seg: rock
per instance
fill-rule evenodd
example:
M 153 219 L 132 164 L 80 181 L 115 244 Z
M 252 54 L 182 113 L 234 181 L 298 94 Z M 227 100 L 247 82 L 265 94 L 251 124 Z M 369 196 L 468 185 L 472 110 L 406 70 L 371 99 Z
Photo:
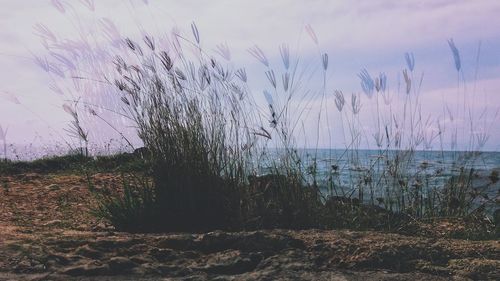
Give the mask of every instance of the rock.
M 63 270 L 61 273 L 66 275 L 75 276 L 92 276 L 105 275 L 109 275 L 110 271 L 110 267 L 106 264 L 101 265 L 87 264 L 83 264 L 85 265 L 80 265 L 69 267 Z
M 57 184 L 51 184 L 47 186 L 46 185 L 45 189 L 52 191 L 60 190 L 60 186 Z
M 17 264 L 14 268 L 14 272 L 21 273 L 28 272 L 31 268 L 32 265 L 31 264 L 28 260 L 24 259 L 17 263 Z
M 496 260 L 492 260 L 478 259 L 468 258 L 470 259 L 451 259 L 449 262 L 449 268 L 454 269 L 460 272 L 461 274 L 474 280 L 499 280 L 500 276 L 500 261 Z
M 44 272 L 46 273 L 30 274 L 30 277 L 25 280 L 34 281 L 41 281 L 50 280 L 52 279 L 48 278 L 51 274 L 54 274 L 51 272 Z
M 96 250 L 91 248 L 87 245 L 84 245 L 76 249 L 75 254 L 85 257 L 94 259 L 98 259 L 102 258 L 103 254 L 102 252 Z
M 89 227 L 87 224 L 81 224 L 77 226 L 76 225 L 75 229 L 80 231 L 84 231 L 90 228 Z
M 38 264 L 34 265 L 31 265 L 31 270 L 34 272 L 44 272 L 46 270 L 46 266 L 42 264 Z
M 27 173 L 23 175 L 21 175 L 21 180 L 27 182 L 33 181 L 41 178 L 41 176 L 37 173 Z
M 112 251 L 118 249 L 122 248 L 120 249 L 128 248 L 135 244 L 135 240 L 130 238 L 121 239 L 119 240 L 115 239 L 114 240 L 112 235 L 105 235 L 108 237 L 98 239 L 94 242 L 89 244 L 91 247 L 98 250 L 106 252 Z
M 190 268 L 184 265 L 179 266 L 175 265 L 165 265 L 161 264 L 163 265 L 158 265 L 155 267 L 155 271 L 161 273 L 159 274 L 164 275 L 178 277 L 183 277 L 182 281 L 183 280 L 193 280 L 187 278 L 188 276 L 193 274 L 193 270 Z M 191 276 L 189 277 L 193 277 L 195 276 Z M 193 279 L 196 280 L 198 279 Z
M 117 274 L 121 274 L 128 273 L 134 268 L 138 266 L 136 263 L 125 257 L 114 257 L 110 259 L 108 263 L 110 268 L 113 273 Z
M 98 223 L 92 226 L 91 229 L 92 231 L 97 232 L 101 232 L 106 230 L 109 229 L 104 222 L 98 222 Z
M 129 259 L 133 262 L 137 264 L 142 264 L 140 265 L 144 264 L 153 262 L 149 259 L 145 258 L 146 257 L 139 255 L 135 255 L 137 256 L 133 256 Z
M 273 235 L 269 233 L 266 233 L 259 231 L 252 233 L 247 233 L 238 239 L 235 247 L 241 251 L 252 252 L 277 251 L 290 248 L 294 248 L 301 249 L 305 248 L 304 241 L 293 238 L 287 235 L 279 234 L 281 235 Z
M 60 220 L 53 220 L 49 221 L 43 224 L 43 226 L 47 226 L 49 227 L 56 226 L 62 224 L 62 221 Z
M 202 270 L 208 273 L 213 274 L 231 275 L 240 274 L 254 270 L 262 259 L 262 255 L 254 254 L 253 253 L 249 255 L 244 257 L 240 255 L 235 257 L 231 256 L 226 257 L 226 258 L 218 256 L 218 260 L 214 262 L 209 262 Z
M 153 248 L 153 249 L 149 251 L 149 255 L 150 255 L 155 259 L 161 262 L 171 261 L 177 258 L 176 252 L 170 249 Z
M 49 254 L 46 258 L 48 267 L 49 266 L 60 266 L 60 265 L 64 266 L 69 265 L 70 261 L 71 262 L 66 256 L 58 254 Z
M 314 270 L 313 261 L 308 259 L 307 255 L 304 254 L 304 252 L 292 249 L 284 251 L 278 255 L 273 255 L 263 260 L 259 264 L 257 270 L 261 270 L 270 269 L 282 271 L 291 271 L 310 270 Z
M 217 231 L 205 234 L 196 245 L 197 249 L 207 253 L 219 252 L 231 249 L 238 250 L 245 252 L 257 252 L 276 251 L 291 248 L 297 248 L 301 249 L 305 247 L 304 242 L 285 235 L 275 235 L 259 231 L 255 232 L 235 233 L 230 233 Z
M 234 245 L 238 238 L 236 234 L 232 234 L 220 231 L 211 232 L 203 235 L 199 242 L 199 247 L 202 251 L 206 253 L 210 253 L 222 251 L 234 248 Z
M 186 234 L 184 235 L 177 235 L 173 237 L 169 237 L 165 238 L 158 242 L 158 245 L 163 248 L 166 248 L 178 250 L 188 250 L 194 248 L 195 248 L 195 236 L 190 234 Z
M 125 252 L 126 252 L 126 254 L 131 256 L 134 255 L 139 255 L 148 252 L 149 248 L 150 248 L 148 245 L 141 243 L 137 244 L 135 244 L 127 248 Z

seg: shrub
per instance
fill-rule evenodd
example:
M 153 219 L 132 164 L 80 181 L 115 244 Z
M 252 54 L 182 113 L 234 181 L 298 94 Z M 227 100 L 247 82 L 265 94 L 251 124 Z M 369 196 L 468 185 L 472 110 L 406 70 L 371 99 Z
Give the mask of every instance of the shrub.
M 206 59 L 200 48 L 199 61 L 191 61 L 180 52 L 175 53 L 176 59 L 166 52 L 157 50 L 153 40 L 144 38 L 148 54 L 136 43 L 128 39 L 126 41 L 129 50 L 137 56 L 138 64 L 127 63 L 124 58 L 118 57 L 115 62 L 118 76 L 114 81 L 123 94 L 122 98 L 138 128 L 139 136 L 150 153 L 151 174 L 153 181 L 154 205 L 156 224 L 157 229 L 173 231 L 189 231 L 241 227 L 243 221 L 242 202 L 249 199 L 244 191 L 247 177 L 253 170 L 252 158 L 256 152 L 256 139 L 250 128 L 253 116 L 252 111 L 245 108 L 250 106 L 243 82 L 243 73 L 237 81 L 233 69 L 227 69 L 213 58 Z M 119 202 L 125 202 L 127 197 L 122 197 Z M 123 203 L 111 205 L 123 207 Z M 122 221 L 119 216 L 112 220 Z M 114 202 L 109 200 L 105 204 Z
M 133 177 L 122 177 L 123 181 L 123 189 L 118 191 L 106 186 L 101 190 L 95 189 L 89 177 L 88 182 L 91 190 L 95 195 L 97 199 L 97 205 L 93 211 L 94 215 L 104 219 L 112 223 L 117 230 L 134 232 L 139 231 L 154 231 L 156 227 L 157 214 L 154 208 L 154 195 L 152 187 L 148 179 L 135 176 Z
M 254 176 L 249 176 L 249 184 L 247 189 L 243 209 L 245 216 L 244 226 L 251 229 L 282 228 L 299 228 L 318 227 L 320 224 L 320 219 L 323 214 L 323 205 L 320 191 L 315 186 L 304 186 L 301 175 L 283 175 L 275 172 L 260 177 Z

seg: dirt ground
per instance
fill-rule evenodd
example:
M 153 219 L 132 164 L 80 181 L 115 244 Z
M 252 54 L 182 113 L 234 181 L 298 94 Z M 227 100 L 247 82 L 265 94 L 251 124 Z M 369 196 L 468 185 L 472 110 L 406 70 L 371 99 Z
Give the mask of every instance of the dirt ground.
M 132 234 L 116 232 L 109 226 L 95 219 L 89 212 L 94 201 L 87 187 L 85 178 L 77 175 L 44 175 L 32 173 L 12 176 L 0 176 L 0 280 L 470 280 L 500 280 L 500 241 L 470 241 L 431 237 L 420 237 L 368 231 L 326 230 L 269 230 L 233 233 L 218 231 L 200 234 L 181 233 L 161 234 Z M 118 176 L 110 174 L 98 174 L 93 177 L 97 187 L 106 186 L 119 186 Z

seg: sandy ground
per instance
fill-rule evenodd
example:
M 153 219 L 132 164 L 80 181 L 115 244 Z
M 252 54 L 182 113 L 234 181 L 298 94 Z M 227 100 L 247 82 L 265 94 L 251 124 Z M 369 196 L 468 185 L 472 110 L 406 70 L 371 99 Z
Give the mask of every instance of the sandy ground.
M 500 241 L 474 241 L 408 236 L 378 232 L 337 230 L 306 230 L 302 231 L 272 230 L 230 233 L 221 231 L 199 234 L 180 233 L 172 234 L 133 234 L 114 232 L 112 228 L 92 217 L 89 213 L 93 200 L 86 186 L 86 179 L 76 175 L 54 175 L 25 174 L 14 176 L 0 176 L 0 280 L 470 280 L 500 280 Z M 94 176 L 97 186 L 119 186 L 117 176 L 110 174 L 99 174 Z

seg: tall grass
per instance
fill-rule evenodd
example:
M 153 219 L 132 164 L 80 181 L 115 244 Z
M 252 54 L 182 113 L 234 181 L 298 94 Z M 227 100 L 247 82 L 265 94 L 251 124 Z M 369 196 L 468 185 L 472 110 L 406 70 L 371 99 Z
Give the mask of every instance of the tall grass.
M 179 34 L 174 34 L 171 53 L 158 49 L 153 38 L 145 37 L 142 45 L 129 39 L 125 40 L 129 52 L 135 54 L 129 62 L 122 56 L 115 57 L 116 75 L 109 79 L 119 90 L 127 114 L 136 124 L 139 137 L 150 152 L 155 204 L 153 218 L 147 218 L 155 223 L 149 227 L 154 230 L 202 230 L 218 228 L 267 227 L 308 225 L 313 217 L 314 204 L 320 203 L 318 195 L 303 185 L 302 176 L 295 163 L 291 136 L 286 123 L 287 105 L 269 105 L 271 116 L 270 123 L 285 151 L 279 151 L 279 158 L 263 160 L 267 156 L 266 142 L 272 138 L 270 132 L 261 125 L 256 105 L 249 93 L 244 68 L 234 69 L 206 54 L 200 45 L 200 36 L 194 23 L 192 29 L 194 41 L 190 41 Z M 261 169 L 262 161 L 272 164 L 270 172 L 278 176 L 264 183 L 248 180 Z M 182 48 L 187 46 L 193 48 L 194 55 L 188 56 Z M 268 78 L 275 85 L 275 78 L 273 72 L 267 72 Z
M 382 72 L 374 76 L 366 69 L 359 71 L 360 90 L 349 95 L 343 89 L 330 89 L 328 79 L 329 55 L 321 50 L 317 36 L 310 25 L 305 29 L 318 51 L 317 61 L 305 63 L 284 44 L 279 47 L 279 66 L 269 59 L 263 50 L 256 45 L 247 51 L 263 66 L 262 77 L 268 81 L 263 92 L 266 103 L 263 107 L 256 101 L 245 68 L 234 67 L 227 44 L 218 45 L 213 55 L 202 47 L 202 36 L 193 22 L 189 38 L 177 31 L 156 38 L 145 33 L 140 39 L 124 39 L 112 21 L 104 18 L 99 24 L 103 38 L 84 30 L 78 30 L 80 45 L 60 40 L 45 26 L 37 25 L 37 30 L 50 53 L 51 60 L 36 57 L 36 61 L 49 75 L 64 78 L 68 72 L 76 92 L 105 92 L 106 96 L 82 101 L 69 94 L 69 101 L 80 107 L 63 107 L 73 118 L 69 132 L 87 148 L 90 139 L 99 134 L 82 128 L 95 117 L 115 132 L 132 147 L 134 142 L 122 130 L 129 125 L 135 129 L 142 144 L 150 151 L 151 185 L 132 184 L 124 186 L 125 193 L 104 199 L 100 214 L 125 229 L 138 225 L 126 220 L 148 222 L 140 226 L 148 230 L 203 230 L 216 228 L 333 226 L 370 225 L 371 214 L 377 214 L 386 223 L 397 217 L 405 216 L 414 219 L 442 217 L 465 217 L 488 202 L 480 202 L 471 180 L 493 124 L 487 122 L 489 111 L 475 118 L 468 102 L 460 53 L 453 40 L 448 40 L 457 77 L 457 95 L 462 94 L 463 105 L 443 103 L 443 114 L 427 117 L 422 109 L 422 86 L 424 74 L 418 73 L 417 61 L 411 51 L 404 55 L 406 66 L 399 74 L 398 87 L 390 87 L 391 78 Z M 321 153 L 320 141 L 326 139 L 330 149 L 335 134 L 341 135 L 345 145 L 341 154 Z M 462 152 L 457 144 L 457 139 L 469 139 L 466 151 Z M 360 114 L 370 114 L 374 123 L 364 124 Z M 104 38 L 109 44 L 105 49 L 93 44 Z M 306 139 L 303 150 L 296 140 L 302 135 Z M 458 117 L 468 121 L 469 130 L 459 124 Z M 431 150 L 437 146 L 440 151 L 439 160 Z M 339 124 L 340 132 L 332 131 L 332 124 Z M 52 90 L 59 93 L 64 88 L 53 85 Z M 314 126 L 308 126 L 307 120 L 314 120 Z M 370 152 L 364 151 L 366 147 L 375 148 Z M 64 9 L 64 5 L 57 5 L 58 10 Z
M 214 59 L 206 58 L 200 48 L 199 61 L 194 62 L 185 57 L 181 50 L 177 50 L 175 60 L 165 51 L 157 50 L 153 39 L 144 37 L 146 49 L 129 39 L 125 40 L 129 49 L 136 54 L 139 64 L 131 65 L 118 56 L 115 62 L 120 78 L 115 79 L 115 84 L 123 93 L 122 98 L 138 128 L 139 136 L 151 153 L 152 169 L 156 199 L 159 203 L 157 212 L 164 218 L 166 228 L 189 230 L 198 229 L 216 228 L 235 224 L 238 220 L 238 192 L 249 169 L 250 156 L 252 152 L 252 135 L 246 123 L 251 118 L 243 108 L 245 95 L 242 87 L 225 67 Z M 197 35 L 196 26 L 193 24 L 193 34 Z
M 487 196 L 488 190 L 478 190 L 473 184 L 477 169 L 481 169 L 482 150 L 490 130 L 495 121 L 487 121 L 486 107 L 481 118 L 474 119 L 472 114 L 474 110 L 468 102 L 460 54 L 453 40 L 448 40 L 457 77 L 457 93 L 463 96 L 456 99 L 457 104 L 454 110 L 447 102 L 442 105 L 445 116 L 423 115 L 421 90 L 424 79 L 424 73 L 417 73 L 415 56 L 411 53 L 405 53 L 406 68 L 401 71 L 402 87 L 390 91 L 387 74 L 381 73 L 374 77 L 364 68 L 359 74 L 360 85 L 366 101 L 375 109 L 372 113 L 373 124 L 363 124 L 359 116 L 362 108 L 360 93 L 352 93 L 350 106 L 346 106 L 344 91 L 326 89 L 326 73 L 328 66 L 328 55 L 319 51 L 317 63 L 323 77 L 323 86 L 299 90 L 306 92 L 321 88 L 310 100 L 320 101 L 316 108 L 316 146 L 310 151 L 305 150 L 297 159 L 308 159 L 307 163 L 301 163 L 297 169 L 310 177 L 308 182 L 322 189 L 322 193 L 326 195 L 325 202 L 337 202 L 339 197 L 349 197 L 342 202 L 359 215 L 359 208 L 353 208 L 352 200 L 377 207 L 416 219 L 443 217 L 464 217 L 491 208 L 480 215 L 488 221 L 487 215 L 492 212 L 491 207 L 495 208 L 495 195 Z M 321 130 L 326 131 L 331 139 L 330 123 L 340 122 L 346 150 L 332 156 L 332 152 L 318 153 L 318 143 Z M 275 73 L 282 73 L 285 78 L 289 71 L 285 62 L 283 70 L 271 68 L 262 51 L 253 50 L 252 54 L 265 66 L 267 78 L 276 95 L 265 92 L 272 117 L 276 116 L 274 98 L 279 97 L 273 77 Z M 293 105 L 298 112 L 309 106 L 308 98 L 302 98 L 298 104 L 287 103 L 283 112 L 291 111 Z M 323 106 L 328 103 L 334 105 L 339 113 L 339 119 L 330 119 L 331 106 Z M 317 36 L 309 25 L 307 31 L 317 46 Z M 466 145 L 458 146 L 457 139 L 470 140 Z M 374 150 L 367 152 L 360 147 L 369 146 L 375 144 Z M 288 124 L 288 131 L 295 132 L 294 122 Z M 493 116 L 492 120 L 496 120 L 497 112 L 488 112 Z M 436 146 L 440 147 L 439 155 L 432 148 Z M 333 94 L 325 100 L 325 96 L 328 92 Z M 464 102 L 462 106 L 457 105 L 459 100 Z M 444 138 L 450 139 L 448 145 Z M 283 86 L 284 93 L 288 87 Z M 365 130 L 371 126 L 372 130 Z
M 423 73 L 418 76 L 415 72 L 415 58 L 410 52 L 404 56 L 408 67 L 402 71 L 404 82 L 402 92 L 392 93 L 388 90 L 386 75 L 382 73 L 373 79 L 367 70 L 362 70 L 359 75 L 362 90 L 370 102 L 375 104 L 376 111 L 374 115 L 374 132 L 364 132 L 364 126 L 359 121 L 358 115 L 360 110 L 359 95 L 353 94 L 351 100 L 351 109 L 346 118 L 344 108 L 345 99 L 341 90 L 334 91 L 334 101 L 341 118 L 342 128 L 347 127 L 349 134 L 346 143 L 346 152 L 328 162 L 328 166 L 334 167 L 328 177 L 328 184 L 332 187 L 329 192 L 335 191 L 335 195 L 339 194 L 336 188 L 343 184 L 338 180 L 337 184 L 331 180 L 343 173 L 345 178 L 349 178 L 349 182 L 344 184 L 344 194 L 357 195 L 358 200 L 383 207 L 391 211 L 402 212 L 416 218 L 443 216 L 465 216 L 475 209 L 481 209 L 484 204 L 494 204 L 494 200 L 487 200 L 478 204 L 479 192 L 472 185 L 476 168 L 480 167 L 481 155 L 480 150 L 484 147 L 484 142 L 474 142 L 476 122 L 480 123 L 485 121 L 473 120 L 469 113 L 473 111 L 465 98 L 466 90 L 459 87 L 456 92 L 464 92 L 463 109 L 457 106 L 454 114 L 445 103 L 448 115 L 461 115 L 464 121 L 469 116 L 470 132 L 463 129 L 459 137 L 459 125 L 456 120 L 449 129 L 442 126 L 442 119 L 449 116 L 424 116 L 422 111 L 421 94 L 421 87 L 423 80 Z M 368 139 L 372 137 L 377 149 L 371 153 L 373 158 L 365 157 L 359 158 L 359 147 L 362 137 Z M 453 56 L 456 71 L 463 75 L 461 71 L 460 55 L 452 40 L 449 41 Z M 466 151 L 461 151 L 457 144 L 457 137 L 471 140 Z M 431 149 L 437 140 L 441 150 L 441 159 L 437 159 Z M 392 105 L 394 98 L 402 100 L 398 103 L 402 108 L 402 112 L 395 112 Z M 445 145 L 443 139 L 445 135 L 450 137 L 451 153 L 444 150 Z M 465 78 L 458 76 L 457 85 L 465 82 Z M 380 99 L 384 100 L 385 110 L 381 110 Z M 481 134 L 488 134 L 488 125 Z M 339 162 L 346 166 L 340 168 Z

